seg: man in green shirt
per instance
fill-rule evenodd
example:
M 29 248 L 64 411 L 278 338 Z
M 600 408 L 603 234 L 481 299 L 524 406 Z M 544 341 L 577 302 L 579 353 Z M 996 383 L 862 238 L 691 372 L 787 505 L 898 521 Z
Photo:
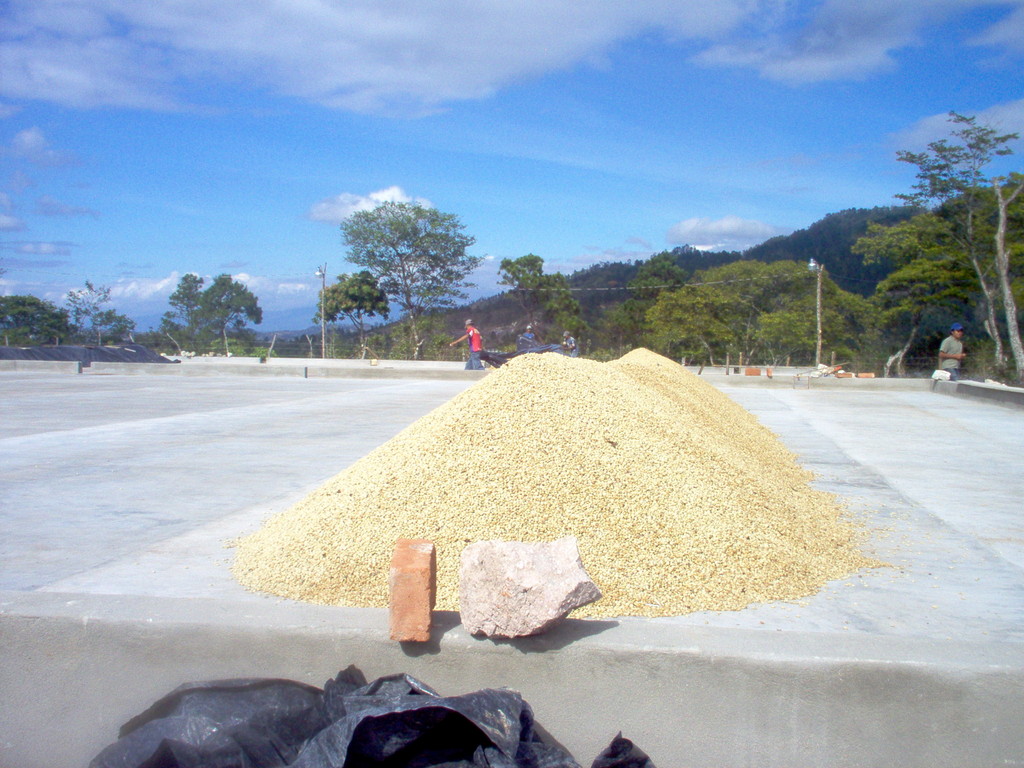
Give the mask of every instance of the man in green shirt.
M 939 353 L 939 369 L 949 372 L 951 381 L 958 381 L 961 376 L 961 364 L 966 354 L 963 350 L 962 340 L 964 333 L 964 327 L 959 323 L 954 323 L 951 327 L 950 335 L 941 342 Z

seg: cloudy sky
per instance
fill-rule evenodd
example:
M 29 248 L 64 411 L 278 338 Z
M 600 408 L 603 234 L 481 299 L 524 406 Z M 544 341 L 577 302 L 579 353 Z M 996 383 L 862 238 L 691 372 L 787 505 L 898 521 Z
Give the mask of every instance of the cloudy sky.
M 498 261 L 533 252 L 564 273 L 598 262 L 639 259 L 682 243 L 710 249 L 740 249 L 811 224 L 831 211 L 890 204 L 913 183 L 913 169 L 895 160 L 895 153 L 948 135 L 950 110 L 972 115 L 1004 132 L 1024 132 L 1024 0 L 543 0 L 244 0 L 218 3 L 205 0 L 7 0 L 0 4 L 0 269 L 0 294 L 31 294 L 57 302 L 87 280 L 112 288 L 113 307 L 138 319 L 141 331 L 155 325 L 182 273 L 232 274 L 259 295 L 267 331 L 303 327 L 314 314 L 320 264 L 333 276 L 350 270 L 337 224 L 352 212 L 388 200 L 421 202 L 459 216 L 485 261 L 475 278 L 483 294 L 492 294 Z M 1002 170 L 1021 169 L 1024 146 L 1019 141 Z

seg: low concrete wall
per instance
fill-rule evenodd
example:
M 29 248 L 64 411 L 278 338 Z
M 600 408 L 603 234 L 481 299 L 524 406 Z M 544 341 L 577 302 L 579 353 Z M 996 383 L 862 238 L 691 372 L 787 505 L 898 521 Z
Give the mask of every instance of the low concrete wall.
M 932 389 L 937 393 L 959 397 L 984 400 L 1003 406 L 1020 408 L 1024 407 L 1024 388 L 1012 387 L 968 381 L 949 381 L 933 380 Z
M 75 361 L 51 361 L 29 360 L 0 360 L 0 372 L 10 371 L 25 372 L 80 374 L 82 370 L 82 363 Z
M 486 375 L 488 371 L 467 371 L 460 367 L 438 367 L 372 366 L 366 360 L 360 366 L 316 365 L 270 365 L 254 362 L 250 365 L 205 363 L 197 365 L 187 363 L 157 364 L 96 362 L 86 369 L 87 373 L 111 375 L 143 375 L 197 377 L 224 376 L 256 377 L 347 378 L 444 379 L 476 379 Z
M 502 685 L 520 691 L 535 711 L 539 725 L 587 766 L 619 730 L 649 753 L 656 766 L 698 768 L 741 766 L 800 768 L 887 766 L 926 768 L 1020 765 L 1024 749 L 1024 677 L 1018 644 L 940 642 L 854 634 L 798 633 L 695 627 L 655 621 L 570 621 L 541 637 L 499 643 L 468 636 L 451 613 L 437 614 L 432 642 L 402 646 L 389 640 L 385 610 L 329 608 L 272 600 L 243 606 L 223 601 L 11 592 L 0 593 L 0 691 L 0 764 L 8 768 L 80 768 L 116 737 L 119 726 L 181 683 L 237 677 L 279 677 L 320 685 L 351 663 L 369 678 L 405 671 L 449 696 Z
M 129 363 L 95 362 L 87 369 L 88 373 L 124 375 L 206 376 L 305 376 L 305 369 L 300 367 L 277 367 L 261 365 L 256 361 L 251 364 L 229 363 L 207 363 L 196 365 L 185 363 Z
M 466 370 L 460 366 L 453 368 L 408 367 L 400 366 L 371 366 L 364 361 L 361 366 L 310 366 L 306 369 L 308 378 L 330 377 L 335 378 L 373 378 L 418 379 L 473 380 L 481 378 L 488 374 L 488 370 Z
M 931 386 L 931 379 L 895 378 L 852 378 L 788 376 L 746 376 L 745 375 L 701 375 L 702 378 L 717 387 L 778 387 L 802 389 L 837 389 L 853 391 L 884 390 L 927 391 Z

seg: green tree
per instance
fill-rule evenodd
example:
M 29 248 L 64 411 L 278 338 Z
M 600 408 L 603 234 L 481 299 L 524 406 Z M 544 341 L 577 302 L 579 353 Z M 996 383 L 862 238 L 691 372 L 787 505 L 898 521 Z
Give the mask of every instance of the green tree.
M 201 300 L 205 279 L 194 273 L 186 273 L 180 280 L 176 289 L 168 298 L 172 309 L 164 314 L 161 320 L 160 330 L 172 340 L 180 353 L 182 349 L 178 339 L 190 348 L 195 349 L 201 327 L 202 304 Z
M 965 261 L 951 255 L 946 245 L 947 223 L 932 213 L 926 213 L 892 226 L 870 225 L 867 233 L 854 244 L 853 251 L 863 255 L 865 264 L 885 264 L 891 270 L 888 276 L 878 283 L 872 300 L 878 311 L 878 323 L 883 342 L 889 349 L 883 372 L 888 378 L 894 367 L 900 376 L 906 373 L 904 362 L 906 356 L 916 343 L 923 327 L 940 324 L 941 312 L 959 314 L 967 302 L 976 283 Z
M 976 118 L 952 112 L 948 121 L 958 128 L 951 133 L 956 143 L 944 139 L 930 143 L 926 152 L 917 153 L 902 151 L 897 153 L 898 160 L 918 166 L 917 181 L 911 193 L 896 196 L 913 204 L 937 206 L 937 214 L 949 223 L 949 233 L 974 271 L 984 298 L 983 314 L 985 330 L 993 340 L 995 361 L 998 367 L 1006 361 L 997 315 L 1000 298 L 993 279 L 996 268 L 993 251 L 994 233 L 985 233 L 986 183 L 986 169 L 996 157 L 1013 154 L 1008 142 L 1018 138 L 1018 134 L 1000 134 L 991 127 L 977 124 Z M 1011 321 L 1016 327 L 1018 321 L 1015 315 Z M 995 283 L 1000 283 L 1000 277 L 995 275 Z M 1024 355 L 1018 365 L 1024 364 Z
M 643 344 L 648 328 L 646 315 L 663 291 L 676 289 L 685 284 L 690 274 L 678 264 L 672 252 L 662 252 L 652 256 L 640 265 L 635 276 L 628 284 L 630 296 L 616 311 L 613 320 L 620 325 L 623 337 L 630 338 L 633 346 Z
M 225 355 L 229 354 L 228 330 L 232 330 L 237 333 L 244 330 L 247 322 L 258 324 L 262 323 L 262 310 L 259 306 L 258 299 L 243 283 L 236 281 L 228 274 L 221 274 L 214 279 L 210 285 L 200 296 L 200 317 L 202 326 L 216 332 L 223 340 Z
M 370 211 L 358 211 L 341 224 L 343 239 L 349 251 L 348 261 L 369 271 L 377 280 L 380 287 L 405 313 L 414 359 L 420 356 L 421 341 L 419 329 L 420 317 L 432 311 L 455 306 L 457 300 L 466 298 L 467 276 L 481 263 L 481 258 L 469 255 L 466 250 L 475 243 L 475 238 L 467 235 L 457 216 L 415 204 L 387 202 Z
M 1009 340 L 1015 362 L 1018 382 L 1024 382 L 1024 346 L 1021 338 L 1018 305 L 1014 289 L 1014 283 L 1018 276 L 1013 274 L 1014 256 L 1024 255 L 1024 246 L 1019 239 L 1010 245 L 1007 236 L 1011 218 L 1011 209 L 1024 190 L 1024 174 L 1014 173 L 1007 178 L 997 177 L 992 179 L 991 184 L 997 203 L 997 223 L 994 237 L 995 267 L 1000 288 Z
M 878 309 L 879 325 L 883 331 L 903 330 L 899 337 L 902 342 L 897 350 L 888 356 L 884 365 L 884 375 L 888 378 L 894 366 L 900 375 L 905 375 L 904 359 L 916 342 L 923 327 L 940 325 L 943 318 L 957 312 L 967 301 L 974 286 L 973 274 L 961 266 L 927 258 L 918 258 L 910 261 L 892 272 L 877 286 L 873 302 Z
M 560 273 L 543 274 L 543 258 L 531 253 L 516 259 L 503 259 L 499 267 L 500 285 L 507 285 L 523 309 L 527 324 L 538 325 L 552 325 L 575 334 L 581 333 L 583 326 L 580 304 L 573 296 L 567 279 Z
M 729 358 L 739 364 L 761 356 L 767 363 L 778 364 L 793 355 L 813 359 L 816 339 L 815 277 L 802 263 L 780 261 L 769 264 L 750 261 L 740 261 L 696 273 L 689 283 L 677 290 L 663 291 L 647 315 L 653 341 L 667 354 L 675 353 L 716 364 Z M 869 314 L 866 300 L 844 291 L 826 276 L 823 282 L 823 335 L 834 353 L 845 356 L 852 355 L 869 324 Z
M 51 343 L 59 345 L 60 339 L 71 334 L 70 321 L 67 310 L 59 308 L 52 303 L 30 295 L 0 296 L 0 328 L 5 346 L 24 346 Z
M 544 288 L 547 276 L 543 273 L 543 258 L 531 253 L 515 259 L 503 259 L 499 267 L 499 285 L 510 286 L 510 292 L 520 305 L 527 324 L 534 324 L 537 320 L 543 300 L 541 293 Z
M 365 318 L 377 316 L 387 318 L 389 314 L 389 305 L 387 297 L 372 274 L 367 269 L 353 274 L 340 274 L 335 284 L 328 286 L 324 292 L 322 303 L 313 319 L 313 323 L 320 323 L 322 313 L 325 320 L 332 323 L 340 317 L 345 317 L 351 322 L 357 331 L 361 353 L 365 355 Z
M 87 280 L 84 289 L 68 291 L 67 300 L 70 318 L 74 334 L 84 340 L 91 341 L 94 337 L 97 344 L 102 345 L 104 336 L 113 336 L 119 339 L 131 333 L 135 327 L 135 323 L 130 318 L 111 309 L 102 309 L 103 305 L 109 303 L 111 288 L 104 286 L 97 287 Z

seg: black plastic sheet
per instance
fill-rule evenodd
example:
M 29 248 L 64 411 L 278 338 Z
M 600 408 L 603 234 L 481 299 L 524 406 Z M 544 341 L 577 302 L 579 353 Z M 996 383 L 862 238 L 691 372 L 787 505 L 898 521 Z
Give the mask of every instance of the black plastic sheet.
M 655 768 L 649 757 L 630 740 L 622 737 L 621 731 L 592 764 L 591 768 Z
M 223 768 L 240 765 L 249 768 L 275 768 L 289 765 L 297 758 L 302 747 L 328 724 L 321 689 L 292 681 L 269 679 L 246 680 L 242 679 L 182 685 L 121 727 L 119 741 L 104 750 L 90 763 L 90 768 Z
M 560 344 L 549 345 L 533 346 L 528 348 L 518 349 L 517 351 L 508 353 L 501 353 L 484 350 L 480 354 L 481 360 L 495 367 L 499 367 L 511 359 L 524 354 L 531 354 L 551 352 L 555 352 L 564 353 L 565 351 Z
M 77 346 L 73 345 L 16 347 L 0 346 L 0 359 L 11 360 L 68 361 L 81 362 L 87 365 L 93 362 L 152 363 L 164 364 L 175 362 L 141 345 L 132 344 L 105 346 Z
M 90 764 L 92 768 L 331 768 L 581 768 L 561 746 L 546 743 L 536 731 L 532 709 L 517 692 L 506 689 L 485 689 L 461 696 L 445 697 L 408 675 L 392 675 L 367 683 L 360 670 L 349 666 L 321 689 L 291 681 L 274 679 L 222 681 L 180 686 L 122 727 L 119 740 L 102 751 Z M 654 768 L 645 755 L 619 734 L 594 764 L 592 768 Z

